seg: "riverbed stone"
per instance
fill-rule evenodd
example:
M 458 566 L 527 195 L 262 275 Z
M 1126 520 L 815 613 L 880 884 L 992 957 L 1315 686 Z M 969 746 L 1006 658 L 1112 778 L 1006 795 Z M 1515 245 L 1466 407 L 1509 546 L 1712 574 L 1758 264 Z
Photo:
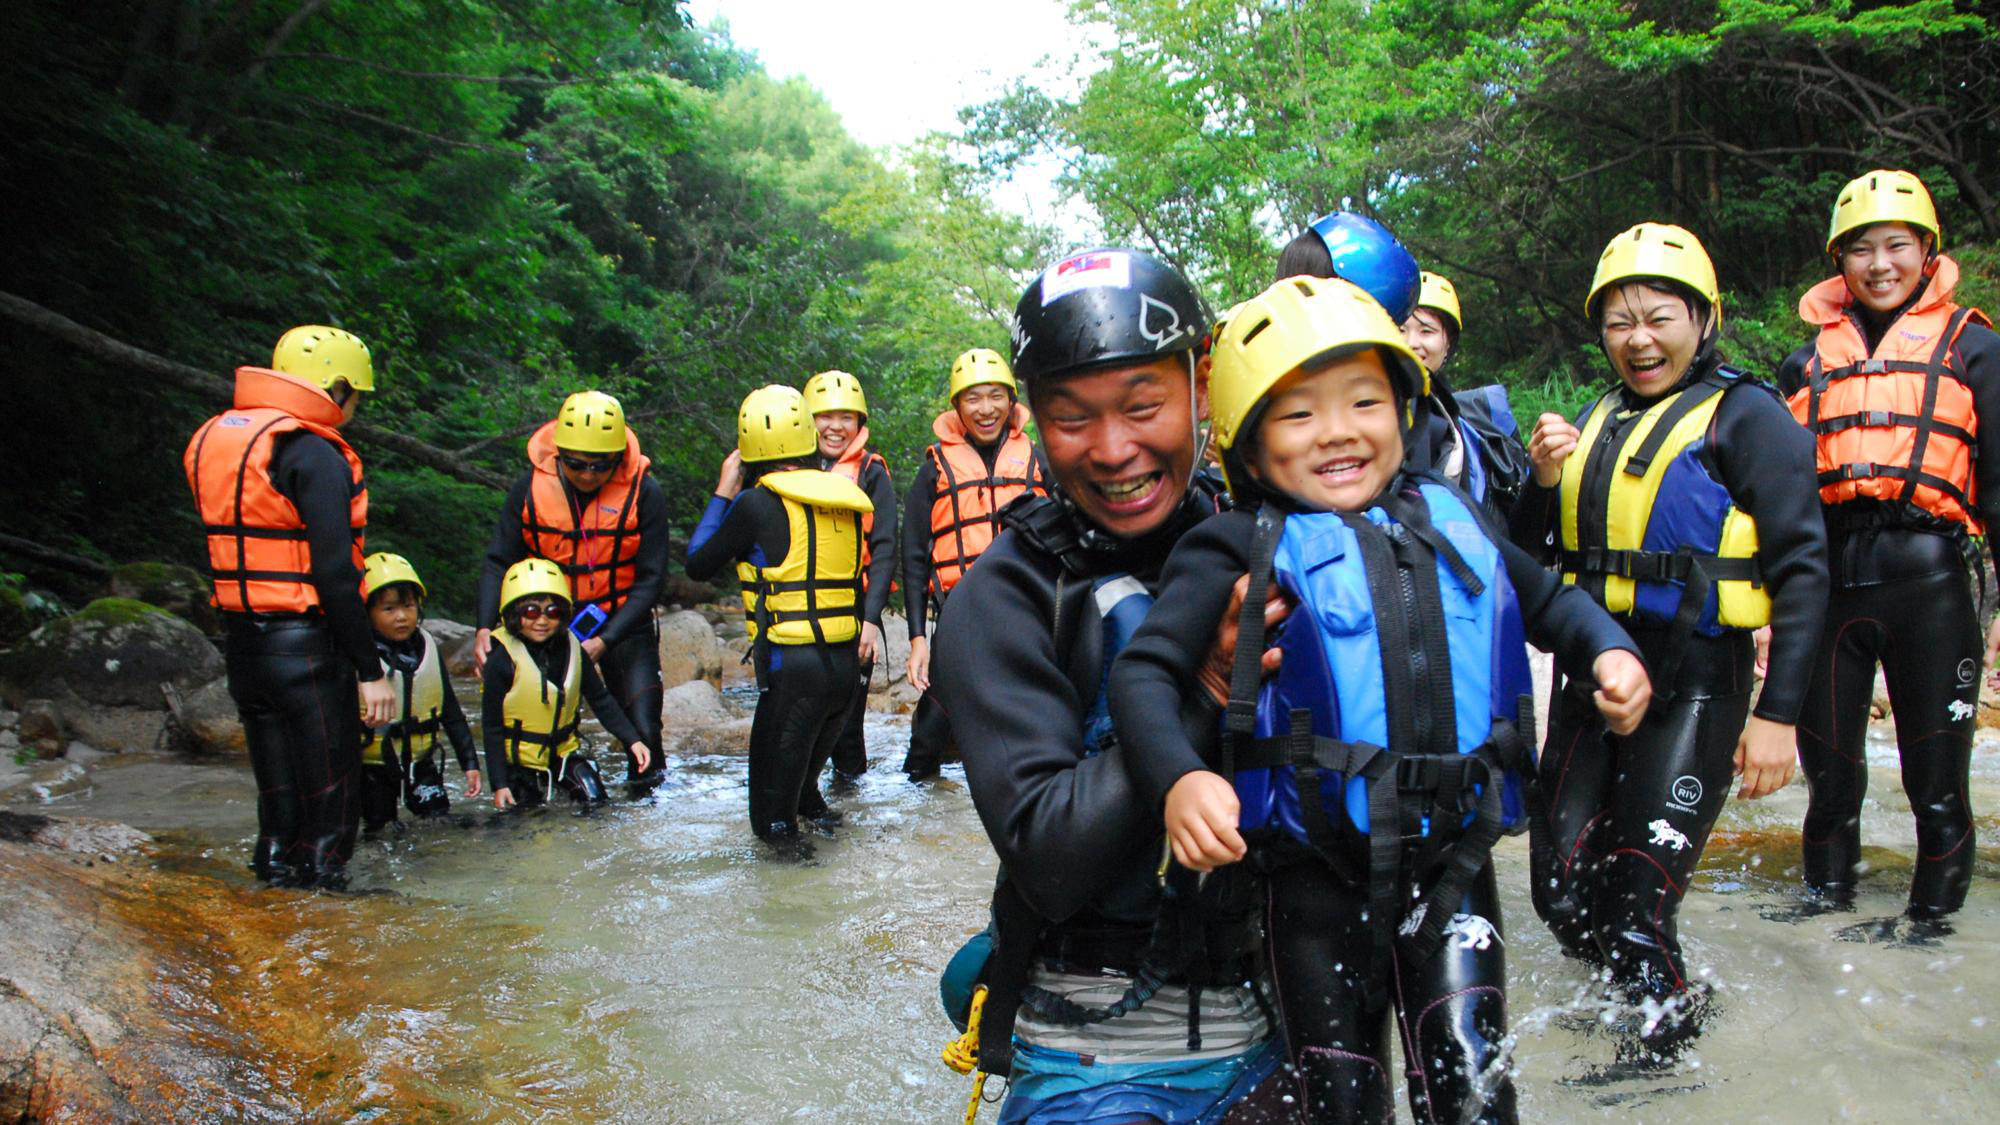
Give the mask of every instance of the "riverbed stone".
M 729 722 L 741 717 L 740 712 L 724 698 L 715 685 L 704 679 L 686 681 L 668 689 L 664 695 L 663 718 L 664 729 L 675 732 Z
M 248 753 L 244 730 L 234 701 L 228 691 L 226 679 L 218 679 L 185 696 L 181 708 L 181 722 L 192 739 L 194 748 L 205 753 L 240 755 Z
M 210 600 L 212 585 L 206 577 L 191 567 L 165 562 L 144 561 L 123 564 L 113 569 L 106 583 L 106 592 L 113 597 L 135 600 L 164 609 L 188 621 L 207 636 L 220 635 L 220 619 Z
M 34 750 L 39 758 L 49 759 L 59 757 L 68 740 L 68 727 L 64 720 L 61 710 L 54 701 L 47 699 L 31 699 L 22 704 L 21 716 L 17 729 L 19 744 Z
M 28 698 L 58 698 L 67 693 L 94 705 L 163 711 L 168 707 L 160 685 L 167 682 L 186 692 L 223 674 L 223 660 L 215 648 L 196 626 L 158 607 L 132 599 L 109 597 L 96 600 L 77 613 L 41 626 L 0 661 L 0 692 L 11 701 Z
M 899 613 L 885 611 L 882 624 L 884 656 L 877 659 L 876 682 L 891 685 L 906 679 L 910 644 L 906 617 Z
M 659 649 L 663 684 L 669 688 L 696 680 L 720 683 L 722 670 L 722 648 L 715 629 L 700 613 L 692 610 L 680 610 L 663 615 L 659 622 L 660 643 Z
M 84 766 L 77 763 L 56 759 L 31 768 L 27 791 L 37 801 L 46 803 L 88 788 L 88 773 Z

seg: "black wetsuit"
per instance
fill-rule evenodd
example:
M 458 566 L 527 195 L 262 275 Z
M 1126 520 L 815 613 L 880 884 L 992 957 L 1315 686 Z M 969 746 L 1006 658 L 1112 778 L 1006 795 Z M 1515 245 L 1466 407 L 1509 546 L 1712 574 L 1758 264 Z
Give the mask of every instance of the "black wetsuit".
M 749 749 L 749 811 L 753 830 L 761 839 L 782 840 L 796 838 L 798 817 L 819 821 L 831 813 L 817 782 L 846 720 L 858 663 L 855 641 L 824 644 L 759 644 L 753 647 L 759 690 Z M 757 566 L 777 565 L 791 549 L 790 526 L 783 499 L 767 488 L 746 486 L 733 502 L 715 496 L 691 540 L 684 570 L 693 579 L 704 580 L 743 559 Z
M 1570 955 L 1607 966 L 1629 995 L 1662 998 L 1689 989 L 1677 934 L 1677 910 L 1731 784 L 1736 746 L 1752 708 L 1753 646 L 1749 629 L 1726 629 L 1716 637 L 1690 636 L 1674 683 L 1654 683 L 1654 699 L 1641 727 L 1628 736 L 1612 735 L 1596 712 L 1589 683 L 1568 683 L 1554 701 L 1539 772 L 1548 823 L 1534 826 L 1532 895 L 1538 912 Z M 1761 580 L 1772 598 L 1769 672 L 1753 714 L 1785 725 L 1797 722 L 1825 604 L 1827 585 L 1825 541 L 1817 510 L 1811 439 L 1767 387 L 1742 379 L 1723 392 L 1699 455 L 1706 470 L 1756 522 Z M 1560 491 L 1530 481 L 1516 510 L 1512 531 L 1519 543 L 1553 561 Z M 1671 630 L 1665 624 L 1621 614 L 1654 676 L 1659 677 Z M 1647 1043 L 1654 1052 L 1671 1050 L 1699 1029 L 1699 1004 L 1690 1003 L 1680 1018 L 1660 1021 Z M 1638 413 L 1654 403 L 1621 391 L 1621 408 Z M 1699 359 L 1689 378 L 1701 378 L 1715 362 Z M 1607 422 L 1605 435 L 1624 432 Z
M 1253 853 L 1254 866 L 1269 872 L 1267 931 L 1274 977 L 1301 1101 L 1313 1122 L 1392 1121 L 1394 1084 L 1388 1033 L 1392 1006 L 1410 1075 L 1410 1097 L 1417 1120 L 1425 1122 L 1512 1122 L 1515 1118 L 1512 1084 L 1477 1090 L 1473 1079 L 1498 1058 L 1506 1031 L 1501 920 L 1490 860 L 1484 863 L 1456 908 L 1453 925 L 1440 948 L 1416 965 L 1391 946 L 1392 966 L 1379 965 L 1370 914 L 1369 855 L 1365 840 L 1344 872 L 1288 838 Z M 1207 655 L 1234 584 L 1249 569 L 1257 513 L 1244 510 L 1223 514 L 1187 534 L 1172 553 L 1157 604 L 1112 671 L 1112 717 L 1148 807 L 1157 810 L 1177 780 L 1214 762 L 1174 718 Z M 1633 648 L 1625 633 L 1581 591 L 1565 585 L 1512 544 L 1502 544 L 1502 555 L 1532 641 L 1555 650 L 1563 667 L 1587 671 L 1602 651 Z
M 663 492 L 650 474 L 638 482 L 637 525 L 640 547 L 633 561 L 634 579 L 627 598 L 609 617 L 595 635 L 606 644 L 595 666 L 655 757 L 643 779 L 635 773 L 628 743 L 624 744 L 629 776 L 637 789 L 645 790 L 657 784 L 665 765 L 660 753 L 663 698 L 657 621 L 653 612 L 663 588 L 668 551 L 668 514 Z M 487 552 L 478 593 L 476 620 L 490 629 L 498 623 L 500 587 L 507 568 L 530 556 L 520 519 L 530 491 L 534 469 L 519 477 L 509 492 Z M 563 478 L 563 490 L 575 509 L 583 500 Z
M 362 823 L 371 831 L 397 819 L 396 805 L 399 796 L 414 815 L 423 816 L 442 814 L 450 808 L 436 751 L 413 763 L 401 762 L 403 742 L 390 734 L 382 763 L 361 766 Z M 440 707 L 440 735 L 450 740 L 462 772 L 479 769 L 475 745 L 468 722 L 446 676 Z M 425 649 L 421 631 L 396 644 L 377 636 L 374 643 L 381 660 L 402 676 L 411 677 L 420 665 Z M 369 738 L 383 737 L 383 732 L 363 732 L 364 744 Z M 444 657 L 439 653 L 440 668 Z
M 1868 778 L 1864 744 L 1876 664 L 1883 670 L 1897 736 L 1903 784 L 1917 824 L 1917 856 L 1908 905 L 1913 915 L 1934 917 L 1962 906 L 1972 877 L 1975 835 L 1968 793 L 1968 775 L 1984 640 L 1969 568 L 1973 551 L 1964 527 L 1902 504 L 1861 499 L 1825 509 L 1833 588 L 1799 721 L 1799 752 L 1812 795 L 1802 832 L 1805 882 L 1838 901 L 1852 898 L 1860 869 L 1860 816 Z M 2000 335 L 1978 324 L 1966 325 L 1953 351 L 1952 366 L 1972 392 L 1978 426 L 1972 500 L 1989 533 L 2000 524 L 2000 423 L 2000 362 Z M 1777 371 L 1780 390 L 1788 395 L 1802 386 L 1816 347 L 1811 342 L 1788 357 Z M 1902 311 L 1886 316 L 1854 316 L 1871 352 Z M 1921 286 L 1903 309 L 1913 307 L 1925 291 Z
M 865 577 L 866 584 L 862 619 L 880 631 L 896 568 L 896 499 L 888 470 L 882 462 L 868 459 L 857 483 L 874 505 L 873 520 L 867 539 L 870 561 Z M 867 694 L 875 661 L 858 662 L 854 694 L 843 726 L 830 757 L 837 780 L 851 781 L 866 771 L 868 764 L 863 729 Z M 827 470 L 832 463 L 822 456 L 818 465 Z
M 583 747 L 564 759 L 552 759 L 550 771 L 529 770 L 508 761 L 506 750 L 504 700 L 515 680 L 514 660 L 506 648 L 497 642 L 489 652 L 482 675 L 482 731 L 489 787 L 494 793 L 510 787 L 517 804 L 525 809 L 543 802 L 553 774 L 576 802 L 595 803 L 605 799 L 604 787 L 593 760 Z M 626 745 L 645 741 L 593 664 L 586 659 L 580 672 L 583 699 L 611 737 Z M 536 659 L 546 680 L 559 685 L 567 674 L 569 649 L 560 631 L 540 644 L 520 638 L 529 653 Z M 655 756 L 661 752 L 657 745 L 645 743 Z
M 269 471 L 276 489 L 293 503 L 305 525 L 321 612 L 305 614 L 224 614 L 228 684 L 242 720 L 258 790 L 259 835 L 251 865 L 261 879 L 342 887 L 359 825 L 360 719 L 357 683 L 382 679 L 354 563 L 350 511 L 353 473 L 344 457 L 326 440 L 308 432 L 277 437 Z

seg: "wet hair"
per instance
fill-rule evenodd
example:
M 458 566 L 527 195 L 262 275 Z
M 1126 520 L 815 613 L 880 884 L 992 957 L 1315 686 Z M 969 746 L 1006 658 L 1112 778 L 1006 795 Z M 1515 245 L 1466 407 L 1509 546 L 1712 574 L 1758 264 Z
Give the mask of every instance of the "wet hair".
M 786 471 L 809 467 L 804 460 L 790 458 L 781 460 L 746 462 L 742 464 L 743 476 L 743 488 L 747 489 L 756 485 L 763 476 L 773 472 Z
M 1295 276 L 1309 276 L 1321 278 L 1333 278 L 1335 273 L 1331 255 L 1319 234 L 1309 228 L 1294 237 L 1282 250 L 1277 262 L 1275 281 Z
M 1589 312 L 1592 326 L 1601 338 L 1604 322 L 1604 314 L 1608 297 L 1612 291 L 1631 285 L 1636 285 L 1656 293 L 1680 299 L 1687 308 L 1691 317 L 1701 320 L 1705 336 L 1716 328 L 1711 303 L 1686 284 L 1667 278 L 1635 277 L 1620 279 L 1608 284 L 1597 295 Z
M 425 599 L 420 587 L 415 583 L 407 581 L 397 581 L 376 588 L 368 594 L 365 604 L 368 609 L 375 609 L 379 600 L 392 593 L 406 595 L 411 603 L 421 609 Z

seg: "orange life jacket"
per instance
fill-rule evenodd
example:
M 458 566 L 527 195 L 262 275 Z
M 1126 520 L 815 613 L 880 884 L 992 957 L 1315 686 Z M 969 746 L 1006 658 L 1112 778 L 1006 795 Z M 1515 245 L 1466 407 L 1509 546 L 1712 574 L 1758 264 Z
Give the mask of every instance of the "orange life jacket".
M 865 424 L 858 431 L 835 462 L 827 466 L 825 470 L 842 476 L 859 486 L 861 477 L 871 465 L 881 465 L 886 472 L 886 461 L 881 455 L 867 448 L 869 432 Z M 870 511 L 862 516 L 862 537 L 861 569 L 863 590 L 867 587 L 867 573 L 872 553 L 867 542 L 874 523 L 874 512 Z
M 526 446 L 534 474 L 520 514 L 522 537 L 529 554 L 558 564 L 570 581 L 575 610 L 594 603 L 610 614 L 625 602 L 636 580 L 636 559 L 640 550 L 638 495 L 650 461 L 640 451 L 636 436 L 628 429 L 625 455 L 614 475 L 592 496 L 577 498 L 582 511 L 581 527 L 563 478 L 554 441 L 554 420 L 538 429 Z
M 315 434 L 332 444 L 347 461 L 351 475 L 350 525 L 352 533 L 352 561 L 357 574 L 362 570 L 367 501 L 362 462 L 339 434 L 342 411 L 322 389 L 306 379 L 262 368 L 244 367 L 237 369 L 233 408 L 208 420 L 194 434 L 184 453 L 183 465 L 207 538 L 209 572 L 213 583 L 212 604 L 226 612 L 270 614 L 303 613 L 320 608 L 320 596 L 312 580 L 311 554 L 305 523 L 293 503 L 278 490 L 270 474 L 274 443 L 279 436 L 303 431 Z
M 990 473 L 979 451 L 971 445 L 956 410 L 947 410 L 934 419 L 933 430 L 940 440 L 926 449 L 937 477 L 931 514 L 931 591 L 936 594 L 949 593 L 997 535 L 999 511 L 1018 496 L 1031 491 L 1047 495 L 1048 489 L 1032 445 L 1023 430 L 1029 414 L 1025 407 L 1016 403 Z
M 1793 415 L 1815 435 L 1821 501 L 1829 507 L 1863 498 L 1904 503 L 1982 534 L 1982 524 L 1974 512 L 1973 464 L 1979 422 L 1972 394 L 1956 364 L 1955 343 L 1968 321 L 1991 326 L 1983 313 L 1951 302 L 1959 271 L 1951 258 L 1939 257 L 1924 296 L 1885 330 L 1873 353 L 1869 352 L 1844 278 L 1836 276 L 1814 286 L 1799 300 L 1800 317 L 1820 328 L 1805 384 L 1788 398 Z

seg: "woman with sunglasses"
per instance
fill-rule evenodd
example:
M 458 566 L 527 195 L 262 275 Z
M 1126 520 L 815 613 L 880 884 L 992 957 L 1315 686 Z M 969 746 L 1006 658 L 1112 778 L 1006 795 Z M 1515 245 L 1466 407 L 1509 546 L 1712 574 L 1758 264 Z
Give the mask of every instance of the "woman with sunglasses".
M 482 669 L 482 733 L 496 809 L 536 805 L 547 799 L 559 783 L 576 803 L 589 807 L 605 801 L 605 789 L 595 764 L 578 737 L 582 702 L 587 700 L 603 727 L 628 748 L 641 772 L 650 764 L 653 753 L 606 687 L 593 664 L 583 658 L 581 642 L 565 626 L 570 617 L 569 581 L 555 563 L 529 558 L 511 566 L 503 578 L 501 592 L 503 622 Z
M 526 445 L 530 467 L 511 488 L 487 552 L 478 595 L 474 659 L 478 671 L 489 657 L 500 606 L 502 578 L 512 565 L 530 557 L 550 560 L 569 580 L 576 617 L 571 624 L 583 649 L 647 745 L 660 745 L 663 698 L 655 608 L 664 581 L 668 531 L 667 504 L 617 400 L 603 392 L 585 391 L 568 396 L 555 419 L 538 429 Z M 656 760 L 651 769 L 642 769 L 626 742 L 629 795 L 643 798 L 659 785 L 664 763 Z

